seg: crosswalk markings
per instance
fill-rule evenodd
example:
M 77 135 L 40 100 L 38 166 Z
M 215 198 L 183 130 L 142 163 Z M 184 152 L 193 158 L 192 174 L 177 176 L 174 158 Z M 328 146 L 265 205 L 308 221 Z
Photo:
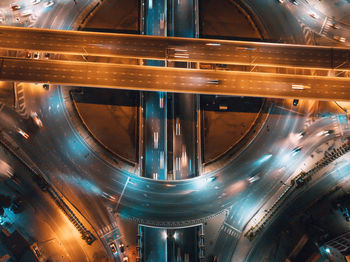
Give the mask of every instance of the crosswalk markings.
M 106 226 L 105 226 L 97 231 L 99 236 L 102 237 L 108 234 L 117 229 L 118 229 L 117 223 L 115 222 L 113 222 L 113 223 Z
M 241 233 L 241 231 L 235 228 L 229 224 L 225 222 L 224 221 L 220 228 L 220 230 L 221 230 L 227 234 L 236 238 L 240 238 L 239 237 Z
M 314 33 L 308 26 L 303 23 L 299 21 L 301 28 L 303 34 L 307 45 L 315 45 Z
M 328 17 L 327 16 L 324 20 L 324 21 L 320 30 L 319 34 L 325 35 L 325 32 L 323 32 L 324 29 L 328 29 L 329 27 L 329 22 L 326 21 L 328 21 Z
M 25 104 L 24 93 L 24 88 L 23 83 L 14 83 L 14 87 L 16 100 L 16 106 L 15 110 L 24 118 L 28 118 L 28 114 L 26 110 Z

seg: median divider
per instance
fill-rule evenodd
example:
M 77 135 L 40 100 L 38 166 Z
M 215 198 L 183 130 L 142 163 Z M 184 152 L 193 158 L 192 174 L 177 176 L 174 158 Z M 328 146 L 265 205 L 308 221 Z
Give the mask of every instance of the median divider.
M 71 222 L 77 229 L 80 233 L 83 240 L 84 239 L 90 246 L 96 239 L 96 237 L 88 230 L 85 227 L 75 215 L 73 211 L 69 208 L 65 202 L 51 186 L 48 186 L 48 190 L 47 191 L 51 197 L 65 214 Z
M 291 180 L 291 184 L 286 186 L 287 187 L 280 195 L 272 205 L 266 212 L 259 220 L 255 225 L 251 226 L 247 232 L 243 235 L 251 241 L 255 238 L 258 234 L 272 218 L 277 212 L 282 205 L 288 198 L 291 194 L 308 184 L 312 180 L 312 176 L 325 167 L 348 152 L 350 151 L 350 142 L 348 137 L 347 140 L 341 147 L 335 148 L 330 152 L 326 152 L 324 157 L 316 163 L 313 168 L 306 172 L 300 172 L 295 178 Z

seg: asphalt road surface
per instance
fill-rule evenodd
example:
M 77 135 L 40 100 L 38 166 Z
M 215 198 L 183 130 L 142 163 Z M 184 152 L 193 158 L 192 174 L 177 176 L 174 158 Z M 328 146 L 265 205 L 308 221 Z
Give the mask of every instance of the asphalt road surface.
M 345 77 L 331 77 L 265 73 L 229 71 L 218 71 L 172 68 L 146 67 L 111 64 L 46 60 L 31 60 L 11 58 L 1 58 L 0 63 L 0 80 L 19 81 L 39 83 L 49 83 L 67 85 L 89 86 L 139 90 L 208 94 L 235 95 L 280 98 L 307 98 L 312 99 L 346 101 L 350 99 L 350 94 L 347 87 L 350 80 Z M 297 88 L 292 87 L 297 84 Z
M 65 194 L 85 206 L 91 206 L 89 218 L 98 224 L 108 223 L 108 219 L 104 220 L 106 211 L 101 207 L 104 194 L 119 196 L 121 216 L 130 217 L 135 217 L 155 222 L 187 220 L 207 216 L 226 208 L 231 208 L 231 212 L 227 222 L 232 219 L 232 226 L 240 230 L 245 223 L 260 204 L 259 200 L 266 196 L 271 188 L 281 186 L 278 179 L 283 175 L 276 172 L 287 165 L 292 169 L 307 152 L 307 147 L 312 148 L 311 144 L 303 146 L 306 152 L 292 157 L 291 150 L 300 143 L 291 139 L 290 134 L 301 132 L 304 128 L 305 118 L 292 111 L 281 111 L 278 121 L 267 122 L 273 132 L 269 133 L 265 132 L 259 134 L 244 155 L 231 162 L 228 168 L 220 170 L 215 174 L 208 174 L 200 178 L 177 182 L 153 181 L 133 176 L 122 171 L 115 169 L 96 156 L 77 133 L 68 119 L 59 89 L 53 88 L 48 97 L 39 96 L 36 106 L 36 111 L 40 111 L 45 125 L 44 129 L 38 132 L 32 131 L 25 124 L 2 121 L 2 126 L 12 131 L 12 135 L 14 139 L 52 179 L 53 183 L 60 184 Z M 325 80 L 319 79 L 319 85 L 303 90 L 291 90 L 290 84 L 294 82 L 290 79 L 288 84 L 279 83 L 275 88 L 283 88 L 292 93 L 291 97 L 299 93 L 320 92 L 325 88 L 329 94 L 335 91 L 327 81 L 339 81 L 334 79 Z M 28 141 L 15 132 L 14 124 L 28 132 L 31 137 Z M 36 73 L 53 75 L 51 69 L 46 70 L 48 63 L 37 68 Z M 271 155 L 270 160 L 261 161 L 261 152 Z M 246 179 L 256 175 L 261 177 L 258 181 L 251 183 Z M 251 84 L 247 83 L 245 87 L 262 85 L 253 80 Z M 212 85 L 207 87 L 211 89 L 226 87 L 220 83 L 218 86 Z M 268 82 L 264 85 L 271 89 L 274 82 Z M 250 166 L 255 163 L 258 169 L 252 171 Z M 286 176 L 290 175 L 290 172 L 279 171 Z M 24 72 L 17 68 L 16 75 Z M 81 72 L 76 71 L 76 76 L 81 77 Z M 213 79 L 214 74 L 205 79 Z M 261 174 L 267 174 L 264 180 Z M 244 81 L 249 82 L 244 74 Z M 274 76 L 273 81 L 279 80 Z M 65 65 L 68 71 L 70 66 Z M 79 192 L 73 195 L 72 191 Z M 293 76 L 294 80 L 300 78 Z M 273 112 L 278 115 L 278 110 Z M 253 50 L 241 50 L 247 52 Z M 98 79 L 103 83 L 104 79 Z M 277 150 L 283 150 L 282 154 Z
M 316 46 L 294 45 L 270 43 L 259 43 L 255 42 L 199 39 L 191 39 L 187 38 L 132 35 L 84 32 L 80 31 L 69 31 L 4 27 L 0 27 L 0 48 L 19 50 L 33 50 L 46 52 L 98 56 L 138 58 L 159 60 L 204 62 L 220 64 L 235 64 L 298 67 L 307 68 L 350 69 L 350 50 L 345 48 Z
M 167 180 L 168 167 L 167 162 L 168 155 L 167 144 L 167 93 L 161 92 L 144 92 L 143 94 L 144 132 L 144 148 L 143 161 L 144 165 L 142 175 L 146 177 L 161 180 Z M 143 31 L 146 35 L 165 36 L 167 35 L 167 11 L 166 1 L 144 1 L 144 16 L 143 18 L 145 22 Z M 164 61 L 148 61 L 145 63 L 149 66 L 156 66 L 160 67 L 164 66 Z

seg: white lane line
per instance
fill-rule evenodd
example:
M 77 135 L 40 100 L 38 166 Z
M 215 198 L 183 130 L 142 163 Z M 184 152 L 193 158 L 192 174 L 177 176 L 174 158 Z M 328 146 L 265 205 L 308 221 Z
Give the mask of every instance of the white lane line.
M 242 232 L 231 225 L 226 222 L 223 222 L 224 225 L 232 229 L 240 234 Z
M 327 16 L 324 20 L 324 21 L 320 30 L 319 34 L 321 34 L 325 26 L 328 19 L 328 18 Z
M 130 180 L 130 177 L 128 177 L 123 189 L 121 194 L 118 200 L 118 203 L 117 203 L 115 211 L 117 211 L 119 207 L 120 202 L 122 198 L 126 188 Z

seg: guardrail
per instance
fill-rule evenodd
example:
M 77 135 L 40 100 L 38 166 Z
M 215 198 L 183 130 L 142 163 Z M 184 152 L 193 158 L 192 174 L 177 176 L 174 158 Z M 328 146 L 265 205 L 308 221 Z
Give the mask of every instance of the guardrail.
M 88 230 L 85 227 L 75 215 L 73 211 L 69 208 L 65 202 L 51 186 L 49 186 L 47 191 L 56 203 L 65 214 L 72 223 L 77 229 L 80 233 L 83 239 L 90 245 L 96 240 L 96 237 Z
M 39 186 L 42 191 L 49 193 L 50 196 L 64 213 L 80 233 L 82 238 L 90 245 L 96 240 L 96 237 L 88 230 L 85 227 L 76 216 L 74 213 L 60 196 L 57 192 L 47 181 L 42 173 L 30 159 L 26 159 L 25 161 L 18 151 L 20 150 L 19 146 L 15 145 L 9 140 L 13 140 L 8 135 L 4 133 L 0 129 L 0 143 L 10 152 L 21 162 L 27 167 L 32 174 L 32 177 L 35 183 Z
M 251 242 L 277 212 L 282 205 L 292 193 L 301 188 L 307 184 L 312 180 L 312 176 L 326 166 L 345 154 L 350 151 L 350 142 L 348 137 L 348 141 L 341 146 L 332 150 L 331 152 L 326 154 L 322 159 L 317 162 L 313 168 L 306 172 L 302 172 L 298 174 L 295 178 L 291 180 L 291 184 L 287 188 L 278 198 L 255 225 L 249 228 L 249 230 L 243 236 L 247 237 Z
M 245 236 L 251 241 L 255 238 L 258 233 L 263 229 L 266 224 L 271 218 L 278 210 L 282 203 L 286 200 L 288 196 L 292 193 L 293 187 L 292 185 L 291 185 L 287 187 L 287 188 L 279 197 L 274 203 L 271 207 L 258 222 L 247 231 L 244 235 Z

